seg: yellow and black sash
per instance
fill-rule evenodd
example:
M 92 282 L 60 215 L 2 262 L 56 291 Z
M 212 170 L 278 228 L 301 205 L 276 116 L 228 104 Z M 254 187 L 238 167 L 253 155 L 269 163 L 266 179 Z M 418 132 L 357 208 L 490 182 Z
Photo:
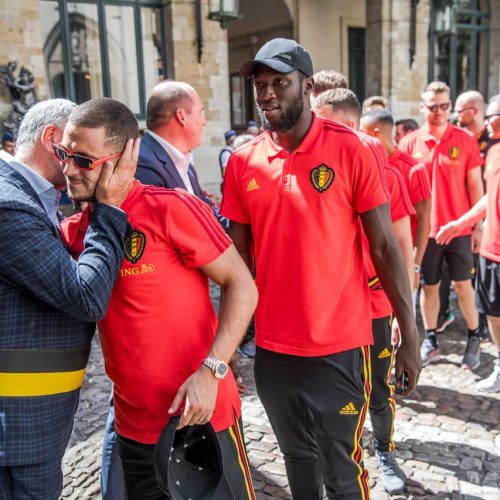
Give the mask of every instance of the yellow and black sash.
M 90 348 L 84 349 L 0 349 L 0 397 L 20 397 L 53 395 L 72 391 L 77 389 L 81 386 L 90 353 Z

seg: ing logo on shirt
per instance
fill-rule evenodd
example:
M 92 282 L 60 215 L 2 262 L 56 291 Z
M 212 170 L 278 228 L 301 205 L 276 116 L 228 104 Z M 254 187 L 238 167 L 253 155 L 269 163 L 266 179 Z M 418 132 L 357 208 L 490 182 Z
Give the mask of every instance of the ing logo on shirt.
M 460 155 L 460 149 L 456 146 L 452 146 L 449 151 L 449 156 L 453 159 L 455 159 L 459 157 Z
M 144 252 L 145 247 L 146 243 L 146 239 L 145 234 L 139 231 L 132 229 L 132 231 L 127 235 L 124 243 L 125 249 L 125 256 L 127 260 L 134 264 L 141 258 Z
M 310 179 L 313 186 L 319 193 L 326 191 L 330 187 L 334 180 L 335 174 L 333 170 L 324 163 L 311 170 L 310 175 Z

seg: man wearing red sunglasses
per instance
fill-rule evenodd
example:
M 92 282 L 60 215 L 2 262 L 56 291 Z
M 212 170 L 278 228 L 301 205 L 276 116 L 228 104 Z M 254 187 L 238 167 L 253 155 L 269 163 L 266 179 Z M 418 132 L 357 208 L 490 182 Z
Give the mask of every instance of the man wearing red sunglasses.
M 422 312 L 425 329 L 425 338 L 421 348 L 423 365 L 440 360 L 441 356 L 436 334 L 440 301 L 439 290 L 443 261 L 447 263 L 449 272 L 468 331 L 468 339 L 462 363 L 463 368 L 476 369 L 480 362 L 480 334 L 478 313 L 475 304 L 475 295 L 471 280 L 474 263 L 472 249 L 477 244 L 479 227 L 470 225 L 464 228 L 450 241 L 445 245 L 441 245 L 436 242 L 436 235 L 440 227 L 460 217 L 479 201 L 483 194 L 483 186 L 480 167 L 483 163 L 478 144 L 474 136 L 469 132 L 453 125 L 448 122 L 452 106 L 449 87 L 444 82 L 434 81 L 427 86 L 421 96 L 420 110 L 426 120 L 421 128 L 404 137 L 399 144 L 399 148 L 425 164 L 428 170 L 432 190 L 431 227 L 428 244 L 422 263 L 421 272 L 424 285 L 422 292 Z
M 231 465 L 225 472 L 235 499 L 253 499 L 254 495 L 240 429 L 241 406 L 236 383 L 226 364 L 239 344 L 257 302 L 257 292 L 251 276 L 231 241 L 215 218 L 209 206 L 184 190 L 147 186 L 136 181 L 121 209 L 129 216 L 129 229 L 124 242 L 125 254 L 106 316 L 98 325 L 108 374 L 114 385 L 115 426 L 117 434 L 117 450 L 125 484 L 126 497 L 130 499 L 166 498 L 156 482 L 152 450 L 171 415 L 180 415 L 180 426 L 210 423 L 222 441 L 230 444 L 222 446 L 223 462 Z M 114 99 L 101 98 L 89 101 L 77 107 L 70 116 L 57 155 L 65 162 L 64 173 L 67 179 L 69 197 L 89 203 L 87 210 L 63 222 L 63 236 L 75 258 L 84 250 L 82 236 L 86 231 L 94 206 L 99 167 L 90 169 L 83 158 L 94 160 L 93 166 L 120 150 L 113 141 L 114 114 L 118 112 L 137 134 L 137 121 L 130 110 Z M 209 296 L 208 276 L 225 290 L 219 323 Z

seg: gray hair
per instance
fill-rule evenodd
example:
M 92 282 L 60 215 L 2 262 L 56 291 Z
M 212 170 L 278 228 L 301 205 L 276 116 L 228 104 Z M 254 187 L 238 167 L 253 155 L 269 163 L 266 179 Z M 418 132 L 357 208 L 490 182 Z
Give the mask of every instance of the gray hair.
M 76 105 L 71 101 L 64 99 L 50 99 L 38 103 L 31 107 L 25 115 L 20 126 L 16 146 L 17 151 L 27 153 L 31 152 L 39 139 L 44 128 L 48 125 L 52 124 L 63 130 L 68 120 L 69 115 Z

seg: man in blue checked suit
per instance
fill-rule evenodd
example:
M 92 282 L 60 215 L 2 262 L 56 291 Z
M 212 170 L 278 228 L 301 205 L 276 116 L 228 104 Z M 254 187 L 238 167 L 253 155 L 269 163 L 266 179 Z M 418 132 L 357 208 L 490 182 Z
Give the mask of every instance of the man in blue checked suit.
M 118 153 L 112 161 L 70 154 L 71 160 L 88 168 L 101 168 L 97 207 L 85 239 L 85 250 L 78 262 L 72 259 L 63 244 L 59 232 L 59 215 L 57 209 L 60 191 L 66 184 L 60 162 L 53 154 L 54 146 L 60 142 L 65 124 L 74 104 L 61 98 L 38 103 L 27 113 L 20 128 L 15 158 L 0 151 L 0 232 L 3 242 L 0 246 L 0 419 L 0 499 L 6 500 L 40 499 L 56 500 L 62 491 L 61 461 L 70 436 L 96 320 L 104 317 L 123 254 L 123 241 L 127 226 L 127 215 L 118 208 L 126 197 L 132 185 L 139 149 L 139 141 L 116 145 Z

